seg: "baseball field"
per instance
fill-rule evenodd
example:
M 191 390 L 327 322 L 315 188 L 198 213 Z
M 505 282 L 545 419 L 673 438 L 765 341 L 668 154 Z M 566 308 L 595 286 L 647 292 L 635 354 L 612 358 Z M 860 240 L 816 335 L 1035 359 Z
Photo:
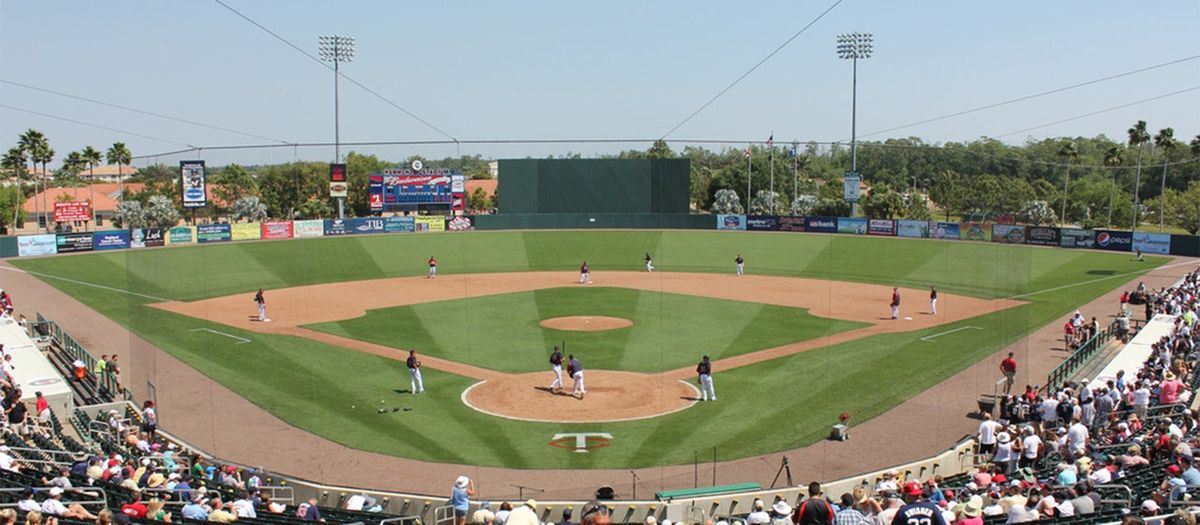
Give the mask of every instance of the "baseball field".
M 1120 284 L 1167 261 L 1156 256 L 1137 263 L 1131 255 L 996 244 L 821 235 L 696 231 L 553 231 L 389 235 L 223 244 L 18 260 L 12 263 L 67 293 L 265 409 L 300 428 L 354 448 L 431 461 L 524 468 L 636 468 L 692 462 L 694 451 L 717 447 L 723 460 L 790 449 L 824 438 L 842 411 L 864 422 Z M 552 379 L 547 361 L 551 345 L 562 343 L 582 361 L 589 389 L 585 400 L 542 391 Z M 713 358 L 718 402 L 696 403 L 693 367 L 705 353 Z M 603 433 L 605 446 L 580 455 L 554 441 L 556 433 Z M 412 395 L 404 359 L 413 347 L 422 356 L 426 395 Z M 256 322 L 253 292 L 265 287 L 270 324 Z M 901 319 L 891 320 L 888 305 L 893 285 L 902 289 Z M 591 265 L 593 285 L 578 284 L 578 267 L 584 259 Z M 929 312 L 928 291 L 932 284 L 941 292 L 937 316 Z M 429 256 L 439 260 L 439 278 L 424 279 Z M 736 255 L 745 257 L 747 276 L 733 276 Z M 643 254 L 653 254 L 657 272 L 645 272 Z

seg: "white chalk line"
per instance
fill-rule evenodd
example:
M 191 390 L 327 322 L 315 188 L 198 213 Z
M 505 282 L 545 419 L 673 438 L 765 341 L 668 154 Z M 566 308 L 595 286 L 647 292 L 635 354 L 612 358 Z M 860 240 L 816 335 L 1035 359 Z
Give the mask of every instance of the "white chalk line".
M 75 284 L 97 288 L 144 298 L 154 300 L 160 302 L 174 302 L 174 300 L 144 294 L 102 285 L 44 273 L 23 270 L 5 266 L 0 266 L 0 269 L 33 275 L 39 277 L 59 280 Z
M 196 329 L 188 330 L 191 332 L 204 331 L 220 335 L 234 339 L 241 342 L 233 343 L 236 345 L 250 343 L 251 340 L 208 328 L 198 328 Z
M 982 328 L 974 326 L 965 326 L 924 337 L 920 338 L 923 342 L 924 341 L 932 342 L 933 339 L 941 336 L 950 334 L 966 330 L 982 330 Z
M 1006 299 L 1017 299 L 1068 288 L 1090 284 L 1110 279 L 1152 272 L 1157 270 L 1189 265 L 1196 265 L 1195 261 L 1187 261 L 1166 265 L 1160 266 L 1143 270 L 1111 275 L 1094 279 L 1059 286 L 1037 291 L 1011 296 Z

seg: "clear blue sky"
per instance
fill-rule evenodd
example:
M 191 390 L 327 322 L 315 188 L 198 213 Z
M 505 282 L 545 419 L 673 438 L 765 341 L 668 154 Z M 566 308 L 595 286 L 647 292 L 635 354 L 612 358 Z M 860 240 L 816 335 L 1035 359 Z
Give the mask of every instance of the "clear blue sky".
M 226 0 L 233 7 L 315 54 L 317 34 L 339 33 L 357 37 L 358 56 L 343 71 L 460 139 L 575 138 L 654 138 L 662 135 L 831 4 L 832 0 L 748 3 L 673 1 L 560 2 L 346 2 Z M 874 32 L 877 52 L 859 67 L 859 129 L 862 134 L 984 104 L 1199 54 L 1200 2 L 1033 1 L 1025 2 L 898 2 L 847 0 L 670 138 L 764 140 L 773 130 L 777 142 L 849 138 L 850 64 L 834 55 L 834 37 L 842 31 Z M 332 141 L 332 73 L 211 1 L 0 1 L 0 78 L 31 84 L 288 141 Z M 993 136 L 1200 85 L 1200 59 L 1130 77 L 892 133 L 936 142 Z M 0 84 L 0 103 L 188 144 L 208 145 L 262 142 L 254 139 L 125 112 Z M 1007 142 L 1066 135 L 1122 137 L 1133 120 L 1146 119 L 1153 130 L 1170 125 L 1187 140 L 1200 133 L 1200 90 L 1005 138 Z M 174 150 L 179 146 L 0 108 L 0 145 L 7 149 L 27 127 L 43 130 L 60 156 L 89 144 L 102 149 L 120 139 L 137 155 Z M 342 141 L 418 140 L 444 137 L 346 82 L 342 82 Z M 623 145 L 355 147 L 390 159 L 477 153 L 489 157 L 605 152 L 647 145 Z M 275 162 L 294 159 L 333 160 L 332 149 L 202 153 L 211 164 Z M 157 159 L 173 163 L 194 154 Z

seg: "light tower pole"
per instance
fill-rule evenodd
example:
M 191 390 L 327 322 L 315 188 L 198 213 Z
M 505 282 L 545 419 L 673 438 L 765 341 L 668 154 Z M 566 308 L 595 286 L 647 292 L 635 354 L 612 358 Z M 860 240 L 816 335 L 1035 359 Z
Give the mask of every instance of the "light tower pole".
M 355 52 L 355 38 L 336 35 L 318 37 L 319 45 L 319 55 L 322 60 L 333 63 L 334 78 L 335 120 L 335 163 L 341 162 L 340 146 L 339 95 L 338 91 L 339 81 L 339 64 L 343 62 L 352 62 Z M 338 198 L 338 218 L 344 218 L 344 198 Z
M 857 60 L 869 58 L 873 50 L 873 34 L 860 32 L 839 34 L 836 39 L 838 57 L 842 59 L 848 59 L 852 61 L 852 136 L 851 140 L 852 158 L 851 171 L 857 174 L 856 109 L 857 75 Z M 857 208 L 857 202 L 852 207 Z

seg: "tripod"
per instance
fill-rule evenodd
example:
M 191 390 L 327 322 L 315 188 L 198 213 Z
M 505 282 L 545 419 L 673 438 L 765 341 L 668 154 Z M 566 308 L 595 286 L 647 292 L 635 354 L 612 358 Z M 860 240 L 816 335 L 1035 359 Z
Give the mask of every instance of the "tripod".
M 786 474 L 786 482 L 788 487 L 794 486 L 788 458 L 783 455 L 780 466 L 771 484 L 770 488 L 775 488 L 779 479 L 781 474 Z

